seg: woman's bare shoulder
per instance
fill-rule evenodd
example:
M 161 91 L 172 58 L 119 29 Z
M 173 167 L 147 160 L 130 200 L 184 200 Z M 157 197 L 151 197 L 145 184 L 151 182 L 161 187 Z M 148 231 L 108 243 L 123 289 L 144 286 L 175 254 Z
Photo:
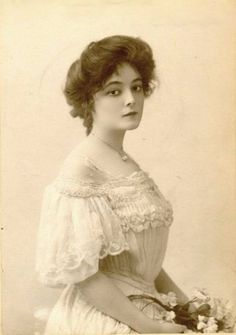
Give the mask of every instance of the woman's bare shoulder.
M 89 145 L 86 145 L 86 142 L 83 142 L 78 145 L 76 145 L 73 149 L 68 155 L 64 161 L 60 170 L 60 176 L 66 178 L 85 181 L 90 182 L 101 182 L 105 181 L 105 177 L 101 173 L 91 161 L 89 158 L 90 152 Z

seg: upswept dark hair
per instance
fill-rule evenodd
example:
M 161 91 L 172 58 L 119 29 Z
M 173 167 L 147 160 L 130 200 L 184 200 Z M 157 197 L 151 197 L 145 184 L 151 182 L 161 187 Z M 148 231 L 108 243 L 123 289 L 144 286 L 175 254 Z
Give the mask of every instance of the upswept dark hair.
M 139 37 L 134 37 L 122 35 L 113 35 L 91 43 L 87 46 L 81 54 L 80 58 L 73 62 L 68 71 L 65 86 L 63 91 L 65 95 L 67 103 L 73 107 L 70 113 L 72 117 L 79 117 L 83 119 L 83 125 L 87 128 L 86 133 L 89 134 L 92 129 L 93 120 L 92 116 L 93 104 L 93 96 L 97 91 L 101 89 L 109 77 L 116 71 L 118 66 L 125 62 L 129 64 L 138 71 L 142 79 L 143 88 L 145 97 L 150 96 L 156 86 L 157 78 L 155 71 L 155 62 L 153 58 L 153 53 L 149 45 Z

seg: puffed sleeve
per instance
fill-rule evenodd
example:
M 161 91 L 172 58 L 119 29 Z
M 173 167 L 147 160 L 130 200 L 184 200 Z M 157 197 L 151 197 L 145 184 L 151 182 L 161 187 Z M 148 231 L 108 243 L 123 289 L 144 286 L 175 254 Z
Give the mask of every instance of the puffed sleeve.
M 46 186 L 43 196 L 40 219 L 37 238 L 36 257 L 36 267 L 37 277 L 40 282 L 47 286 L 58 287 L 82 281 L 97 272 L 99 268 L 99 259 L 104 258 L 107 254 L 115 255 L 129 249 L 118 218 L 113 211 L 109 203 L 109 199 L 103 189 L 79 184 L 58 182 L 55 181 Z

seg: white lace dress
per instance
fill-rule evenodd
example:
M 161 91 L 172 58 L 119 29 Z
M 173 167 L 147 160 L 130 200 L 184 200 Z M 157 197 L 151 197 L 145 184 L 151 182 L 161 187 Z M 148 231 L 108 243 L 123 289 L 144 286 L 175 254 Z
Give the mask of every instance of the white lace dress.
M 126 177 L 109 177 L 104 173 L 105 178 L 103 182 L 96 182 L 65 176 L 61 173 L 46 187 L 43 198 L 37 245 L 36 268 L 39 281 L 45 285 L 52 287 L 63 287 L 62 291 L 50 314 L 43 335 L 117 334 L 136 333 L 133 329 L 103 313 L 88 303 L 76 284 L 94 274 L 99 270 L 106 274 L 127 296 L 133 294 L 147 294 L 158 298 L 159 294 L 154 285 L 154 281 L 161 270 L 167 244 L 169 228 L 173 220 L 173 211 L 170 202 L 165 198 L 147 172 L 140 169 Z M 153 303 L 142 310 L 151 318 L 155 318 L 160 311 Z M 86 158 L 83 162 L 91 175 L 99 169 Z M 141 310 L 147 302 L 143 300 L 132 300 Z

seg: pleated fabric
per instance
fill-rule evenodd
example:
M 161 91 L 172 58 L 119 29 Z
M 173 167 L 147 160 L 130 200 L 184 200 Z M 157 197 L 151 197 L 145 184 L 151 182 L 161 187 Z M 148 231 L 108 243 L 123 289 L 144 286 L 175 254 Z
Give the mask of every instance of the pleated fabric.
M 162 267 L 168 240 L 169 228 L 173 221 L 173 212 L 171 204 L 164 196 L 148 173 L 140 169 L 127 177 L 109 178 L 103 182 L 90 182 L 76 178 L 69 178 L 61 174 L 50 184 L 46 187 L 43 197 L 36 252 L 36 270 L 40 283 L 52 287 L 63 287 L 62 293 L 50 313 L 45 329 L 44 335 L 63 335 L 137 333 L 128 326 L 106 315 L 88 303 L 76 284 L 94 274 L 99 270 L 108 276 L 122 291 L 125 295 L 138 294 L 147 294 L 159 298 L 154 282 Z M 151 318 L 156 318 L 161 310 L 152 304 L 142 310 Z M 147 302 L 141 299 L 132 302 L 141 310 Z

